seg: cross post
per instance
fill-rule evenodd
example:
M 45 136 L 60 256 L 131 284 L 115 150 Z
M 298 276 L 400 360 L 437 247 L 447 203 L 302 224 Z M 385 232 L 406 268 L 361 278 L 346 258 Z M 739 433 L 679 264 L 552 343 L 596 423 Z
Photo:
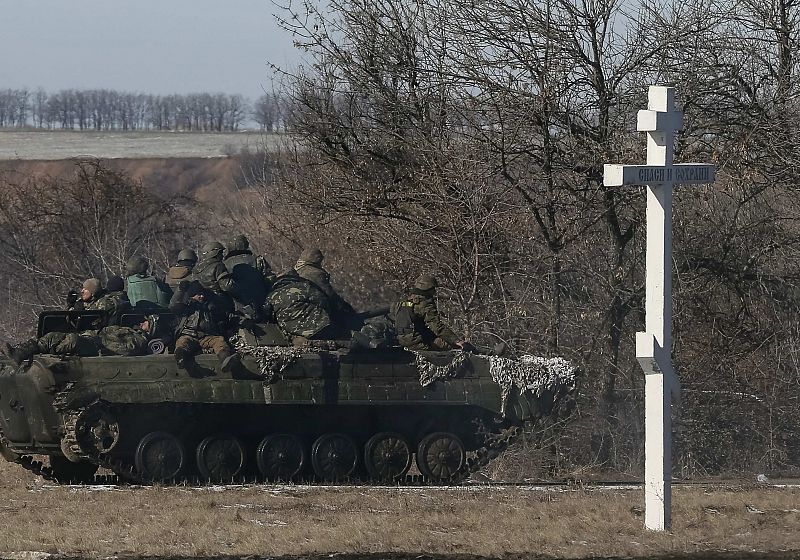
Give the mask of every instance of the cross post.
M 674 87 L 650 86 L 648 94 L 648 109 L 638 111 L 636 130 L 647 133 L 647 165 L 628 165 L 606 164 L 604 168 L 604 182 L 605 186 L 647 185 L 646 306 L 645 331 L 636 333 L 636 357 L 645 374 L 645 528 L 655 531 L 666 531 L 671 523 L 671 397 L 679 398 L 680 385 L 674 373 L 671 358 L 672 330 L 672 280 L 671 276 L 672 226 L 672 205 L 673 185 L 681 183 L 712 183 L 715 178 L 715 166 L 707 164 L 673 164 L 675 133 L 682 129 L 683 114 L 675 109 Z

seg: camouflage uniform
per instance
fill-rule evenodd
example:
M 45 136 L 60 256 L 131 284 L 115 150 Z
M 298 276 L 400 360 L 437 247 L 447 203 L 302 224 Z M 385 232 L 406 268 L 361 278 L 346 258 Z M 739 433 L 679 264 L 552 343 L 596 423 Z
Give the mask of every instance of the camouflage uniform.
M 78 311 L 89 310 L 91 305 L 94 304 L 107 293 L 100 286 L 100 281 L 95 278 L 90 278 L 83 282 L 83 287 L 80 291 L 80 298 L 77 290 L 71 290 L 68 295 L 67 300 L 67 309 Z M 88 299 L 83 299 L 83 291 L 88 291 L 89 295 Z
M 33 339 L 20 345 L 29 354 L 23 359 L 35 354 L 53 354 L 63 356 L 73 355 L 83 357 L 102 355 L 116 355 L 125 356 L 144 355 L 149 353 L 148 345 L 149 339 L 147 333 L 138 328 L 125 327 L 113 325 L 99 330 L 91 330 L 75 333 L 51 332 L 38 339 Z
M 355 312 L 351 305 L 344 300 L 335 290 L 330 282 L 330 275 L 321 265 L 321 256 L 319 262 L 301 259 L 296 262 L 294 269 L 297 275 L 311 282 L 319 288 L 329 298 L 329 305 L 333 313 L 340 314 L 353 314 Z
M 125 292 L 118 291 L 103 294 L 99 298 L 84 302 L 83 309 L 87 311 L 103 311 L 105 318 L 104 322 L 106 326 L 119 324 L 121 316 L 125 313 L 132 310 L 131 304 Z
M 191 368 L 191 358 L 203 349 L 212 349 L 220 361 L 227 363 L 226 359 L 233 355 L 231 349 L 224 336 L 227 327 L 228 315 L 224 306 L 219 301 L 219 297 L 209 290 L 204 288 L 198 281 L 179 285 L 170 304 L 170 308 L 178 317 L 178 326 L 175 332 L 177 339 L 175 345 L 175 356 L 179 366 L 184 367 L 188 361 Z M 206 298 L 204 302 L 196 301 L 191 297 L 202 293 Z
M 327 298 L 327 308 L 330 316 L 331 326 L 324 335 L 318 335 L 318 338 L 349 338 L 352 331 L 357 331 L 363 327 L 363 320 L 358 317 L 353 307 L 338 294 L 330 283 L 330 274 L 322 267 L 323 255 L 319 249 L 305 249 L 295 265 L 294 271 L 298 276 L 307 280 L 324 293 Z
M 205 245 L 201 251 L 201 259 L 196 265 L 192 272 L 192 279 L 198 281 L 206 289 L 219 296 L 219 303 L 223 304 L 228 312 L 233 310 L 232 296 L 236 293 L 238 287 L 234 280 L 233 276 L 228 270 L 222 260 L 224 248 L 217 241 Z
M 421 276 L 406 298 L 395 304 L 392 310 L 394 317 L 398 343 L 405 348 L 412 350 L 449 350 L 458 347 L 459 340 L 451 328 L 442 321 L 439 315 L 435 299 L 435 280 L 427 276 Z
M 316 285 L 301 277 L 293 270 L 279 277 L 267 297 L 267 303 L 271 307 L 273 317 L 283 331 L 291 336 L 299 336 L 307 338 L 324 338 L 324 332 L 331 324 L 331 319 L 327 296 Z

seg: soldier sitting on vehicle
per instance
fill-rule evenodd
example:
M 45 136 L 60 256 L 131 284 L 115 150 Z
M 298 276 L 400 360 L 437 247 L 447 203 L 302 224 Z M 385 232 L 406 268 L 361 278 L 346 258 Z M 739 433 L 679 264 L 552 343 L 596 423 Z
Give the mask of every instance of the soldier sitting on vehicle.
M 129 259 L 126 265 L 127 281 L 127 293 L 131 304 L 137 309 L 163 309 L 169 305 L 171 294 L 170 288 L 163 282 L 159 280 L 154 276 L 148 274 L 149 264 L 145 257 L 137 256 Z
M 435 278 L 429 275 L 421 275 L 416 280 L 406 297 L 394 305 L 392 310 L 396 329 L 398 344 L 410 350 L 448 350 L 459 348 L 467 350 L 473 348 L 469 343 L 459 339 L 450 327 L 441 320 L 436 304 L 435 295 L 438 284 Z
M 192 375 L 198 370 L 194 357 L 205 349 L 212 349 L 220 362 L 222 371 L 237 371 L 240 359 L 232 350 L 225 338 L 228 325 L 228 313 L 225 306 L 219 302 L 219 297 L 196 280 L 191 282 L 184 280 L 179 285 L 170 304 L 170 309 L 177 316 L 178 326 L 176 330 L 175 357 L 178 367 L 186 369 Z
M 124 280 L 119 276 L 111 276 L 106 285 L 106 294 L 99 299 L 89 310 L 101 310 L 105 312 L 106 320 L 106 325 L 119 325 L 122 315 L 131 311 L 132 307 L 127 294 L 124 290 Z
M 333 330 L 328 297 L 317 285 L 299 276 L 295 270 L 290 271 L 279 276 L 266 298 L 265 308 L 281 329 L 296 346 L 306 345 L 309 339 L 328 339 L 333 338 Z
M 150 354 L 148 343 L 157 323 L 157 316 L 147 316 L 137 327 L 128 327 L 113 325 L 100 329 L 66 333 L 62 332 L 50 332 L 39 338 L 33 338 L 14 346 L 5 343 L 2 349 L 4 354 L 9 357 L 18 365 L 38 354 L 52 354 L 60 356 L 73 356 L 86 357 L 102 355 L 112 355 L 129 356 Z
M 78 290 L 70 290 L 67 296 L 67 305 L 68 309 L 75 312 L 88 311 L 103 311 L 103 320 L 93 325 L 99 328 L 111 325 L 117 325 L 122 314 L 131 310 L 131 305 L 126 294 L 123 290 L 124 284 L 120 276 L 114 276 L 109 279 L 108 290 L 102 290 L 99 279 L 92 278 L 85 280 L 78 296 Z
M 189 248 L 184 248 L 179 253 L 176 265 L 169 268 L 165 281 L 173 292 L 177 290 L 179 283 L 183 280 L 190 280 L 194 268 L 198 260 L 195 251 Z
M 223 262 L 224 246 L 220 243 L 215 241 L 205 244 L 200 251 L 200 259 L 193 270 L 192 279 L 197 281 L 207 290 L 212 291 L 217 297 L 217 304 L 224 306 L 228 313 L 234 310 L 232 297 L 238 292 L 238 287 L 232 275 Z
M 324 256 L 318 247 L 303 250 L 295 265 L 294 272 L 299 276 L 311 282 L 327 296 L 332 323 L 342 332 L 360 329 L 364 321 L 359 321 L 352 306 L 339 295 L 330 283 L 330 273 L 322 267 Z
M 265 260 L 257 258 L 249 248 L 249 240 L 243 235 L 236 235 L 228 243 L 223 263 L 237 287 L 236 292 L 232 294 L 237 314 L 246 319 L 257 321 L 260 317 L 260 311 L 268 290 L 274 280 L 274 275 Z
M 67 293 L 66 300 L 67 309 L 78 311 L 87 310 L 101 298 L 105 293 L 101 286 L 100 280 L 96 278 L 89 278 L 84 281 L 81 288 L 77 289 L 72 289 Z

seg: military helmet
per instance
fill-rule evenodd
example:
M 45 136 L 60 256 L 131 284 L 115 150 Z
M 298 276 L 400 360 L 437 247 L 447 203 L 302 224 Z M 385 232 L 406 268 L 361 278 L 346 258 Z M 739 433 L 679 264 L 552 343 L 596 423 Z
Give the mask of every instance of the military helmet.
M 414 287 L 415 288 L 422 291 L 427 291 L 432 290 L 438 287 L 438 283 L 435 277 L 431 275 L 424 274 L 421 275 L 415 280 Z
M 188 248 L 184 248 L 179 252 L 178 257 L 178 261 L 186 261 L 197 262 L 198 258 L 196 252 L 192 249 Z
M 134 256 L 129 259 L 126 264 L 126 274 L 129 276 L 137 274 L 145 274 L 149 267 L 148 260 L 141 256 Z
M 320 249 L 316 248 L 310 248 L 302 251 L 298 260 L 308 263 L 316 265 L 321 265 L 324 257 Z
M 222 244 L 216 241 L 215 241 L 204 244 L 200 250 L 200 257 L 203 259 L 211 259 L 220 257 L 224 251 L 224 248 Z
M 227 246 L 227 250 L 230 252 L 237 251 L 245 251 L 249 249 L 249 240 L 245 235 L 239 234 L 230 239 Z

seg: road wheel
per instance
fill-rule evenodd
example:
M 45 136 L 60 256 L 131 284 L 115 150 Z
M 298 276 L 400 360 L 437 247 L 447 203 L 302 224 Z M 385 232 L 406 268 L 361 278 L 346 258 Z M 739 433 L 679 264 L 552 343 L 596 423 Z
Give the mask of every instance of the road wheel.
M 321 435 L 313 444 L 311 454 L 313 470 L 323 480 L 333 481 L 345 479 L 355 471 L 358 461 L 358 454 L 357 447 L 353 439 L 346 435 L 337 433 Z
M 50 466 L 53 476 L 59 483 L 68 484 L 84 484 L 91 483 L 95 474 L 98 470 L 98 466 L 90 462 L 86 461 L 73 462 L 62 456 L 50 456 Z
M 229 435 L 213 435 L 205 438 L 199 443 L 196 452 L 196 458 L 198 469 L 202 476 L 209 480 L 217 482 L 226 481 L 231 481 L 242 473 L 246 458 L 244 446 L 239 439 Z
M 430 479 L 436 481 L 446 481 L 455 477 L 465 464 L 466 456 L 463 444 L 457 436 L 451 433 L 443 432 L 435 432 L 425 437 L 419 444 L 417 452 L 417 465 L 421 473 Z
M 412 463 L 412 453 L 410 445 L 405 437 L 398 433 L 386 432 L 380 432 L 371 437 L 365 445 L 364 454 L 364 463 L 371 478 L 377 480 L 390 481 L 399 479 L 406 475 Z
M 256 458 L 259 470 L 267 480 L 276 481 L 289 481 L 301 473 L 307 461 L 306 451 L 302 441 L 297 436 L 290 434 L 277 434 L 267 436 L 262 440 L 257 449 Z
M 161 483 L 176 479 L 183 473 L 186 461 L 186 454 L 184 446 L 177 437 L 169 433 L 161 431 L 156 431 L 148 434 L 142 438 L 137 447 L 135 454 L 135 466 L 139 474 L 146 479 Z

